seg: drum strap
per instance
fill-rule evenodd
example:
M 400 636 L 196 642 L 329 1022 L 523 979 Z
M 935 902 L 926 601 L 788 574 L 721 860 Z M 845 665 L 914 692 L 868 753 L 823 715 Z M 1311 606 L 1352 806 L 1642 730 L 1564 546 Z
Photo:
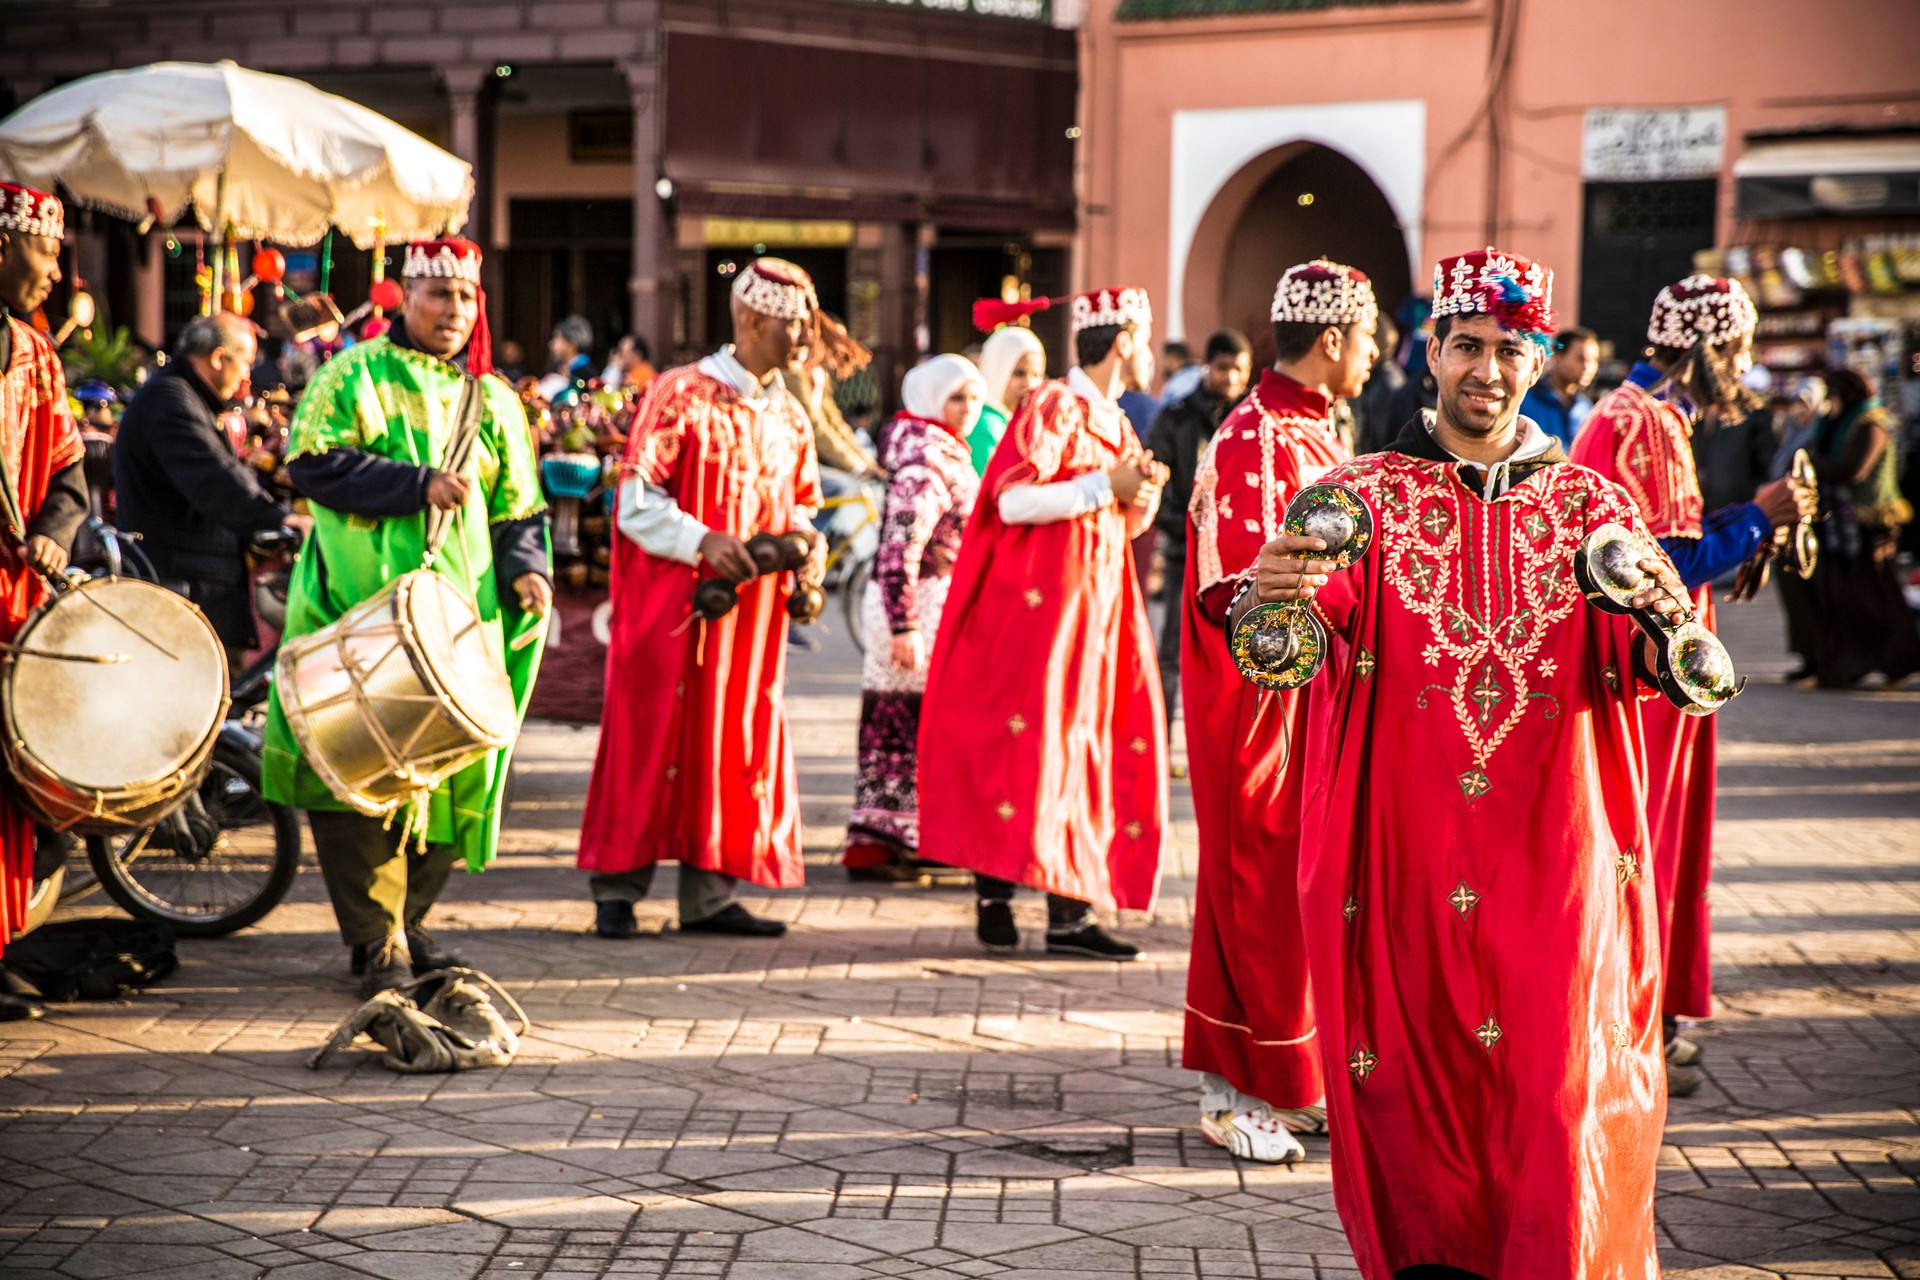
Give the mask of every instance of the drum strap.
M 468 373 L 463 376 L 462 393 L 456 413 L 456 425 L 443 457 L 440 469 L 458 475 L 464 474 L 472 457 L 478 436 L 485 393 L 479 379 Z M 450 535 L 459 508 L 445 509 L 433 506 L 427 513 L 426 546 L 422 567 L 431 566 Z

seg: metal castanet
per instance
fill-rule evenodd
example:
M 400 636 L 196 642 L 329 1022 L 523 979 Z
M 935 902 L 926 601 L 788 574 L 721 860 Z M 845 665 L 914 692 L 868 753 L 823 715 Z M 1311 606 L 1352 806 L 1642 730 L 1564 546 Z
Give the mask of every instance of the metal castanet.
M 1740 603 L 1755 598 L 1766 583 L 1772 562 L 1779 560 L 1784 571 L 1804 580 L 1810 579 L 1817 565 L 1818 541 L 1813 529 L 1813 516 L 1802 517 L 1751 555 L 1737 570 L 1734 585 L 1726 598 Z M 1798 487 L 1817 492 L 1817 477 L 1806 449 L 1795 451 L 1789 475 Z
M 798 571 L 804 567 L 812 553 L 813 539 L 803 530 L 791 530 L 780 534 L 763 531 L 747 538 L 745 547 L 756 568 L 755 577 Z M 697 584 L 692 601 L 692 614 L 707 621 L 716 621 L 732 611 L 738 604 L 738 584 L 722 578 L 706 578 Z M 818 619 L 826 604 L 825 592 L 816 584 L 798 581 L 787 603 L 788 615 L 796 622 L 809 623 Z
M 5 719 L 7 762 L 28 808 L 47 825 L 91 835 L 112 835 L 144 829 L 163 817 L 203 781 L 230 701 L 225 651 L 213 627 L 190 601 L 157 585 L 129 578 L 97 578 L 60 586 L 29 618 L 0 658 L 0 713 Z
M 1242 676 L 1264 690 L 1296 689 L 1314 678 L 1324 666 L 1329 641 L 1324 627 L 1308 605 L 1300 602 L 1259 603 L 1249 586 L 1229 608 L 1226 625 L 1230 655 Z M 1327 548 L 1311 555 L 1345 569 L 1359 562 L 1373 547 L 1376 523 L 1359 492 L 1338 482 L 1322 482 L 1304 488 L 1289 504 L 1281 525 L 1287 534 L 1320 538 Z
M 1630 617 L 1651 642 L 1654 657 L 1651 677 L 1664 696 L 1684 713 L 1696 715 L 1711 715 L 1745 688 L 1723 643 L 1695 617 L 1690 601 L 1681 596 L 1682 613 L 1673 619 L 1651 607 L 1634 607 L 1633 596 L 1657 583 L 1640 565 L 1652 552 L 1638 535 L 1624 526 L 1608 522 L 1592 530 L 1576 549 L 1573 565 L 1575 579 L 1589 602 L 1604 612 Z

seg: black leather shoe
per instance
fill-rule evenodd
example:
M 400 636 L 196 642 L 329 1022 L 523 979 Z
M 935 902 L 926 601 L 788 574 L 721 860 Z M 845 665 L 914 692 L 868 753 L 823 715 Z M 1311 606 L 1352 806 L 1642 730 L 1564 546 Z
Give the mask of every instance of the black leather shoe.
M 459 955 L 445 949 L 428 932 L 416 925 L 408 927 L 405 931 L 414 976 L 419 976 L 436 970 L 466 966 L 466 961 Z
M 748 937 L 779 937 L 787 933 L 787 925 L 782 922 L 755 916 L 738 903 L 731 903 L 720 911 L 703 919 L 691 922 L 682 921 L 679 927 L 681 932 L 712 933 Z
M 598 936 L 610 939 L 628 939 L 634 937 L 637 931 L 635 914 L 631 902 L 616 900 L 603 900 L 596 903 L 596 918 L 595 931 Z
M 1076 929 L 1065 932 L 1048 931 L 1045 949 L 1051 954 L 1073 955 L 1113 961 L 1135 961 L 1141 957 L 1140 949 L 1109 934 L 1098 923 L 1088 923 Z
M 367 945 L 365 949 L 363 974 L 360 986 L 362 994 L 369 997 L 383 991 L 400 987 L 410 982 L 414 975 L 405 935 L 398 934 L 377 943 Z
M 1018 947 L 1020 938 L 1018 929 L 1014 922 L 1011 904 L 1003 900 L 982 900 L 977 907 L 976 934 L 980 942 L 992 951 L 1011 951 Z
M 41 1019 L 44 1015 L 44 1009 L 36 1002 L 16 994 L 0 992 L 0 1022 L 6 1022 Z

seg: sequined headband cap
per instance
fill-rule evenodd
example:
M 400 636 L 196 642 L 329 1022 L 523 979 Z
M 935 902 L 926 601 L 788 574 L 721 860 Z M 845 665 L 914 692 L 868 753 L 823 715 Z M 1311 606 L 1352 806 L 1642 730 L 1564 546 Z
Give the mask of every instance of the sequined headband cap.
M 1696 274 L 1663 289 L 1655 301 L 1648 328 L 1648 341 L 1656 346 L 1684 349 L 1701 339 L 1716 346 L 1733 343 L 1751 334 L 1757 325 L 1757 310 L 1739 280 Z
M 1088 328 L 1107 326 L 1139 326 L 1151 324 L 1152 318 L 1151 305 L 1146 291 L 1140 287 L 1128 286 L 1103 289 L 1076 295 L 1071 302 L 1071 329 L 1075 332 Z
M 807 319 L 820 305 L 813 282 L 806 271 L 792 262 L 780 258 L 762 257 L 748 264 L 738 275 L 732 289 L 732 296 L 753 311 L 782 320 Z
M 1433 281 L 1433 318 L 1482 314 L 1490 315 L 1509 331 L 1545 338 L 1557 327 L 1551 309 L 1552 273 L 1539 263 L 1490 247 L 1480 251 L 1442 259 L 1436 266 Z
M 477 244 L 466 239 L 451 238 L 410 243 L 406 249 L 402 276 L 407 279 L 436 278 L 455 278 L 479 285 L 481 275 L 482 252 Z
M 1276 285 L 1270 317 L 1273 322 L 1344 326 L 1378 318 L 1378 306 L 1369 278 L 1359 270 L 1323 258 L 1288 268 Z
M 56 196 L 17 184 L 0 182 L 0 231 L 62 239 L 64 232 L 64 211 L 62 203 Z

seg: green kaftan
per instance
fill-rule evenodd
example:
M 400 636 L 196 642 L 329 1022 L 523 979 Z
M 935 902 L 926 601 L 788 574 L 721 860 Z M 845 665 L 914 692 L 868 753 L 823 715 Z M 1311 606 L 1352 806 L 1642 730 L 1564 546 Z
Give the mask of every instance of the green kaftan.
M 323 365 L 305 391 L 290 426 L 288 458 L 349 448 L 415 466 L 438 467 L 455 427 L 464 374 L 447 362 L 380 338 L 352 347 Z M 459 584 L 473 598 L 501 653 L 523 716 L 543 647 L 539 639 L 516 651 L 511 642 L 543 624 L 520 608 L 510 583 L 496 582 L 489 525 L 535 515 L 545 507 L 527 418 L 513 390 L 499 377 L 487 376 L 479 435 L 465 475 L 474 484 L 433 567 Z M 393 580 L 422 565 L 427 514 L 385 519 L 345 514 L 313 503 L 314 529 L 292 572 L 284 637 L 287 641 L 326 626 Z M 496 851 L 509 751 L 503 749 L 452 776 L 432 796 L 425 835 L 430 842 L 456 844 L 471 871 L 484 869 Z M 264 753 L 264 793 L 273 801 L 306 810 L 346 810 L 302 758 L 275 689 L 269 710 Z

